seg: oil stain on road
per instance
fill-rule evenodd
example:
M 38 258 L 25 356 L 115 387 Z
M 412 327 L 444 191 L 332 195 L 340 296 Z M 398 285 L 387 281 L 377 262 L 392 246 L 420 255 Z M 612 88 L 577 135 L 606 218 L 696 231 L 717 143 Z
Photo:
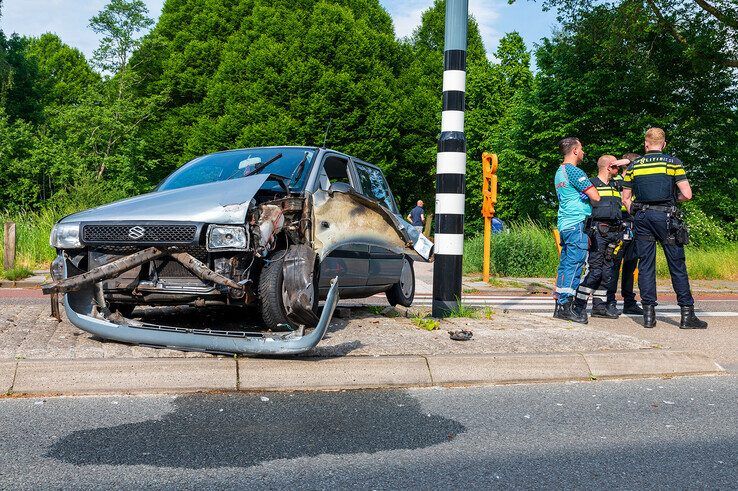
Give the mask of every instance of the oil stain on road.
M 413 450 L 445 443 L 467 430 L 462 424 L 453 420 L 424 412 L 418 401 L 402 391 L 353 391 L 336 393 L 273 393 L 267 397 L 250 394 L 180 396 L 173 401 L 174 410 L 158 419 L 74 432 L 56 442 L 46 456 L 76 465 L 143 465 L 197 469 L 224 467 L 248 467 L 272 460 L 315 456 L 323 454 L 338 455 L 378 452 L 405 449 Z

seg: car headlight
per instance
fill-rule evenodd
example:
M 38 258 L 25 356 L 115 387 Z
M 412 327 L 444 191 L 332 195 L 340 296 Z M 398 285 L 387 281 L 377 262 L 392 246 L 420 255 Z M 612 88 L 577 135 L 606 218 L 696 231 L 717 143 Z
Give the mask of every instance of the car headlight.
M 232 226 L 210 225 L 208 228 L 207 250 L 246 250 L 248 246 L 248 236 L 245 228 L 241 226 Z
M 77 249 L 83 247 L 80 241 L 80 224 L 73 222 L 71 223 L 57 223 L 52 229 L 50 236 L 50 246 L 60 249 Z

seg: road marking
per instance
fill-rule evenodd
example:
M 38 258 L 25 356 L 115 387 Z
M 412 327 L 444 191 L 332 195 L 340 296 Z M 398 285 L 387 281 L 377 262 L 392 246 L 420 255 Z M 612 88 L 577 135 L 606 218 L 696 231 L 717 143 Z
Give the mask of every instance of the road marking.
M 554 300 L 549 297 L 533 296 L 499 295 L 464 295 L 461 301 L 463 305 L 471 307 L 487 307 L 502 310 L 529 312 L 541 316 L 552 316 Z M 679 305 L 674 304 L 661 304 L 656 308 L 657 317 L 680 317 L 681 313 Z M 738 312 L 732 311 L 708 311 L 698 308 L 694 309 L 700 317 L 738 317 Z M 417 294 L 413 306 L 418 307 L 428 307 L 432 305 L 432 297 L 427 294 Z M 378 294 L 370 299 L 379 301 L 383 304 L 387 304 L 384 294 Z M 726 300 L 711 299 L 709 300 L 698 300 L 698 303 L 726 302 Z M 624 314 L 629 317 L 640 318 L 640 315 Z M 618 307 L 622 309 L 622 302 L 618 302 Z

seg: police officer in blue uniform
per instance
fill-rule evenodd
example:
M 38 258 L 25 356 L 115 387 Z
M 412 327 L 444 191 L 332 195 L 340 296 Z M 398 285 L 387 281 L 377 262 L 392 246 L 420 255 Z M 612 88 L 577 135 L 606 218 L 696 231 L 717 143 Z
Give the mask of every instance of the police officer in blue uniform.
M 622 313 L 627 314 L 643 315 L 644 311 L 638 304 L 634 290 L 634 278 L 638 263 L 638 259 L 635 249 L 633 216 L 628 213 L 627 208 L 622 206 L 623 242 L 622 251 L 615 258 L 612 277 L 610 282 L 607 286 L 606 301 L 610 310 L 621 313 L 616 307 L 616 294 L 622 264 L 622 275 L 621 292 L 624 302 Z M 613 177 L 612 183 L 622 194 L 624 175 L 628 168 L 622 167 L 623 173 Z M 642 156 L 632 153 L 623 154 L 622 159 L 626 159 L 631 162 Z M 593 311 L 598 308 L 602 300 L 596 295 L 593 299 Z
M 591 245 L 588 257 L 588 272 L 577 289 L 574 305 L 577 314 L 586 318 L 586 307 L 590 294 L 601 301 L 593 304 L 592 317 L 619 318 L 615 303 L 605 304 L 606 290 L 611 283 L 614 272 L 614 261 L 622 245 L 622 207 L 621 194 L 611 179 L 619 174 L 619 168 L 629 164 L 629 160 L 617 160 L 613 155 L 603 155 L 597 160 L 598 175 L 590 180 L 600 195 L 600 201 L 592 203 L 592 211 L 588 227 Z
M 622 198 L 626 206 L 634 217 L 636 250 L 639 257 L 639 287 L 644 313 L 644 327 L 653 328 L 656 324 L 655 309 L 657 301 L 655 259 L 657 242 L 661 244 L 665 254 L 673 285 L 681 311 L 680 329 L 703 329 L 707 327 L 707 323 L 697 318 L 694 312 L 694 300 L 691 293 L 685 260 L 684 245 L 689 241 L 686 228 L 680 218 L 676 203 L 692 199 L 692 190 L 680 160 L 663 152 L 666 145 L 665 134 L 661 128 L 650 128 L 645 135 L 645 155 L 631 163 L 624 179 Z

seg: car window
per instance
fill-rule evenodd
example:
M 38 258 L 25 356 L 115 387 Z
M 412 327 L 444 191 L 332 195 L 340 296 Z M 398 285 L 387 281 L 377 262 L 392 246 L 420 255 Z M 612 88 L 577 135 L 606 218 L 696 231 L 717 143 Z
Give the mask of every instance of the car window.
M 315 155 L 315 150 L 310 148 L 281 147 L 247 149 L 216 153 L 199 157 L 177 169 L 157 188 L 161 191 L 186 187 L 218 181 L 240 178 L 252 172 L 261 164 L 273 160 L 273 162 L 260 170 L 259 174 L 270 173 L 280 175 L 287 179 L 292 190 L 300 190 L 304 185 Z M 280 189 L 277 182 L 269 182 L 262 189 Z M 279 154 L 283 155 L 275 159 Z
M 327 179 L 327 184 L 329 187 L 331 183 L 342 182 L 347 184 L 353 187 L 348 168 L 348 159 L 337 156 L 330 156 L 325 159 L 320 175 L 321 185 L 325 185 L 324 181 Z
M 377 200 L 382 205 L 394 212 L 395 208 L 391 193 L 388 185 L 383 175 L 379 169 L 362 164 L 356 163 L 355 166 L 363 192 L 367 196 Z

